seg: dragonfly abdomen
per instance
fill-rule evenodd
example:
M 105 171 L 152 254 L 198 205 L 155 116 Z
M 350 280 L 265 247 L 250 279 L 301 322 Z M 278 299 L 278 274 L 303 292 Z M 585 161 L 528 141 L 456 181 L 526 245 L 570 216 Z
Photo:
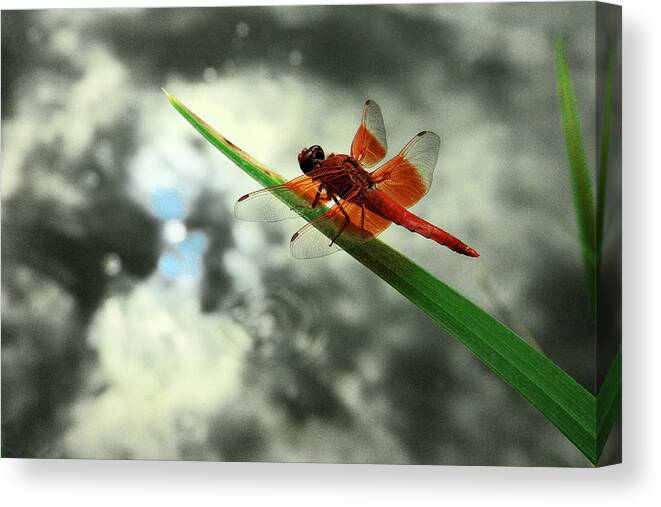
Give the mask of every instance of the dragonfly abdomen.
M 412 213 L 397 203 L 381 190 L 376 189 L 369 192 L 366 200 L 366 204 L 369 209 L 374 212 L 393 222 L 406 228 L 412 232 L 419 234 L 440 244 L 458 253 L 472 257 L 478 257 L 479 253 L 446 231 L 432 224 Z

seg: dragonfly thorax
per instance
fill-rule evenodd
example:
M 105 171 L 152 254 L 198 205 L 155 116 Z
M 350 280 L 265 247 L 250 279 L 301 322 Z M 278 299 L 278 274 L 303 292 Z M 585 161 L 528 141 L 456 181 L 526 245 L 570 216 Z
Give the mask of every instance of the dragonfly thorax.
M 373 187 L 373 182 L 370 175 L 357 160 L 350 156 L 345 154 L 332 154 L 320 164 L 319 169 L 312 177 L 321 181 L 324 188 L 331 194 L 341 198 L 351 195 L 355 197 L 362 196 Z

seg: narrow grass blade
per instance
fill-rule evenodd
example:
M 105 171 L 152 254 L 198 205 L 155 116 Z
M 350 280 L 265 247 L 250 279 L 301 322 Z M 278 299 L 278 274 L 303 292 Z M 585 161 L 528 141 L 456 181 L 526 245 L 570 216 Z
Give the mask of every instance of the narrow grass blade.
M 604 100 L 603 121 L 601 134 L 597 194 L 597 209 L 596 224 L 597 246 L 597 254 L 599 255 L 601 248 L 604 224 L 606 194 L 611 129 L 612 99 L 613 101 L 613 85 L 615 66 L 615 56 L 614 45 L 610 42 L 608 54 L 608 66 L 606 86 L 606 92 Z
M 606 376 L 597 396 L 596 403 L 597 407 L 597 455 L 600 455 L 606 442 L 617 416 L 620 412 L 622 373 L 622 360 L 620 351 L 617 356 L 614 362 Z
M 404 256 L 378 240 L 372 240 L 359 246 L 354 246 L 346 252 L 393 287 L 434 320 L 441 328 L 461 342 L 495 373 L 511 385 L 549 420 L 593 463 L 597 461 L 595 399 L 592 395 L 544 355 L 535 350 L 516 334 L 480 308 Z M 266 168 L 218 133 L 174 97 L 168 94 L 169 103 L 202 135 L 250 176 L 264 186 L 274 186 L 284 181 L 282 177 Z
M 593 191 L 583 144 L 581 130 L 572 83 L 567 63 L 565 51 L 562 41 L 558 40 L 556 50 L 558 90 L 560 100 L 563 131 L 564 135 L 577 219 L 587 286 L 593 306 L 596 298 L 595 291 L 595 275 L 596 235 Z

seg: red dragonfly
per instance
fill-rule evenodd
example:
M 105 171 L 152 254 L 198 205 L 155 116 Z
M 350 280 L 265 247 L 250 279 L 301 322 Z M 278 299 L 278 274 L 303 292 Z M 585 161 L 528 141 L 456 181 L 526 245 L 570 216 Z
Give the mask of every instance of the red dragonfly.
M 385 230 L 390 224 L 395 223 L 466 256 L 479 257 L 478 252 L 444 230 L 407 211 L 429 191 L 441 141 L 434 132 L 424 131 L 415 136 L 397 155 L 371 173 L 365 170 L 381 161 L 387 152 L 386 132 L 381 111 L 377 103 L 369 99 L 365 104 L 360 125 L 351 144 L 350 154 L 330 154 L 327 158 L 322 148 L 316 145 L 303 149 L 298 156 L 299 166 L 304 174 L 281 185 L 256 191 L 242 196 L 235 205 L 236 218 L 254 221 L 276 221 L 298 216 L 300 212 L 310 212 L 331 201 L 334 206 L 307 224 L 294 234 L 290 243 L 292 255 L 296 258 L 312 258 L 329 254 L 340 249 L 339 242 L 345 247 L 371 239 Z M 278 198 L 299 204 L 290 208 Z

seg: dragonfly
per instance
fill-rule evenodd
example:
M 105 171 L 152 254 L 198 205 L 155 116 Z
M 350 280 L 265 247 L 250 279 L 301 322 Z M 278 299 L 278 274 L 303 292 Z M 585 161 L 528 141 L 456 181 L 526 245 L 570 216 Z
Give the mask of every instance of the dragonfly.
M 383 160 L 387 152 L 386 132 L 381 109 L 375 101 L 367 100 L 364 106 L 360 124 L 355 134 L 348 154 L 326 154 L 318 144 L 302 149 L 298 155 L 298 163 L 303 174 L 283 184 L 251 192 L 240 197 L 235 206 L 235 215 L 238 219 L 263 222 L 274 222 L 302 215 L 310 216 L 328 205 L 333 206 L 311 220 L 293 235 L 290 241 L 291 254 L 296 258 L 303 259 L 319 257 L 363 243 L 377 236 L 394 223 L 465 256 L 479 257 L 478 252 L 451 234 L 409 211 L 430 189 L 440 147 L 440 137 L 431 131 L 420 132 L 395 156 L 373 171 L 368 170 Z

